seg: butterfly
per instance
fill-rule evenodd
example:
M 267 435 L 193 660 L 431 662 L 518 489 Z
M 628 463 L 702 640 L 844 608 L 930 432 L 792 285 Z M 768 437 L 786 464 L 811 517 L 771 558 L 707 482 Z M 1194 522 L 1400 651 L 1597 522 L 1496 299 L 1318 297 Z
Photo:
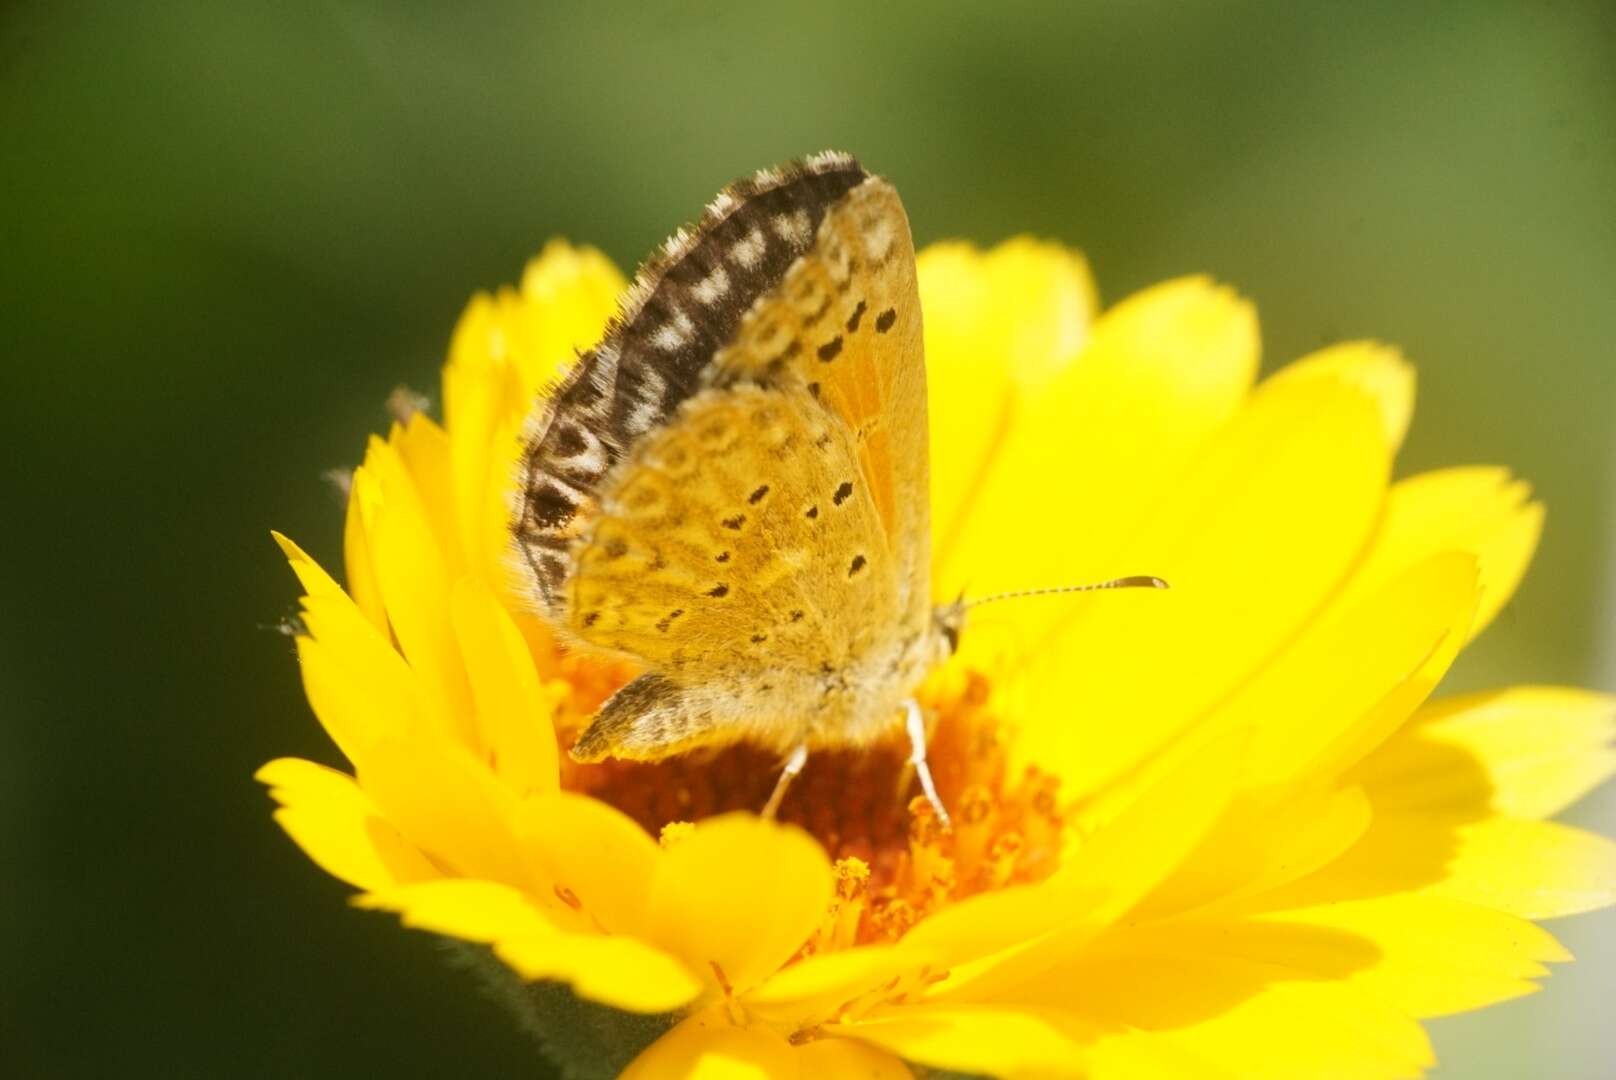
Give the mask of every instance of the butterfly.
M 524 436 L 512 533 L 522 577 L 535 605 L 573 646 L 633 659 L 644 671 L 605 702 L 569 753 L 578 761 L 654 759 L 744 740 L 776 750 L 786 763 L 764 813 L 770 815 L 812 749 L 867 746 L 906 731 L 916 775 L 943 822 L 948 820 L 926 764 L 926 722 L 913 694 L 928 672 L 957 650 L 966 604 L 931 602 L 926 374 L 914 249 L 907 217 L 893 186 L 845 154 L 829 152 L 731 184 L 714 199 L 697 225 L 677 231 L 638 273 L 605 336 L 536 404 Z

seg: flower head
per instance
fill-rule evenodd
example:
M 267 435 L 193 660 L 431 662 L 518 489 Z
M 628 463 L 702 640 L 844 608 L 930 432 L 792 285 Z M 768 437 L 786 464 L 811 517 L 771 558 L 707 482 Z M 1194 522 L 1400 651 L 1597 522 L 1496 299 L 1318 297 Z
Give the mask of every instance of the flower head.
M 354 774 L 284 758 L 263 767 L 283 826 L 315 862 L 409 924 L 486 945 L 513 971 L 621 1010 L 679 1017 L 628 1069 L 631 1076 L 691 1076 L 720 1061 L 775 1074 L 907 1076 L 906 1062 L 1001 1076 L 1414 1077 L 1433 1062 L 1420 1020 L 1528 993 L 1564 951 L 1531 921 L 1616 901 L 1616 844 L 1546 820 L 1614 771 L 1611 698 L 1578 690 L 1527 687 L 1426 702 L 1460 648 L 1496 615 L 1522 577 L 1542 523 L 1542 510 L 1502 468 L 1454 468 L 1391 482 L 1391 463 L 1412 413 L 1413 374 L 1391 348 L 1361 342 L 1320 350 L 1255 385 L 1259 337 L 1251 304 L 1199 277 L 1164 283 L 1099 314 L 1086 265 L 1068 250 L 1021 239 L 990 250 L 942 244 L 920 255 L 933 444 L 934 577 L 939 598 L 1148 572 L 1172 581 L 1172 591 L 1030 599 L 973 612 L 960 652 L 921 692 L 939 721 L 930 758 L 955 828 L 946 831 L 910 789 L 901 747 L 817 755 L 785 800 L 779 825 L 757 818 L 777 763 L 748 747 L 656 763 L 577 765 L 561 753 L 630 669 L 564 650 L 513 588 L 506 568 L 508 487 L 523 421 L 541 388 L 602 330 L 625 280 L 598 252 L 551 243 L 516 288 L 474 300 L 456 329 L 443 379 L 443 424 L 418 411 L 372 442 L 353 477 L 344 544 L 345 589 L 289 540 L 280 541 L 305 591 L 298 651 L 309 701 Z

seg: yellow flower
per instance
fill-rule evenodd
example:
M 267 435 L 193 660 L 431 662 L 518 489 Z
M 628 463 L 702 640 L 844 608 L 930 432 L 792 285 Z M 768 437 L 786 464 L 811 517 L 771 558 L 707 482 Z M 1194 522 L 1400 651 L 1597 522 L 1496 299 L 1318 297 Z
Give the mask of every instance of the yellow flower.
M 627 1070 L 630 1076 L 909 1076 L 905 1062 L 998 1076 L 1415 1077 L 1433 1062 L 1420 1020 L 1526 994 L 1565 951 L 1529 920 L 1587 910 L 1616 900 L 1616 844 L 1546 820 L 1614 771 L 1611 698 L 1572 689 L 1518 688 L 1424 703 L 1460 648 L 1495 616 L 1524 574 L 1543 515 L 1502 468 L 1455 468 L 1390 482 L 1390 466 L 1412 412 L 1413 374 L 1392 349 L 1366 342 L 1325 348 L 1254 386 L 1259 338 L 1251 304 L 1199 277 L 1150 288 L 1099 315 L 1086 265 L 1064 249 L 1021 239 L 987 252 L 943 244 L 920 257 L 933 428 L 936 581 L 939 597 L 1153 572 L 1174 589 L 1004 603 L 975 613 L 961 654 L 923 690 L 941 720 L 931 759 L 957 829 L 940 831 L 923 801 L 900 804 L 901 751 L 819 755 L 793 790 L 778 826 L 753 815 L 775 779 L 774 762 L 747 749 L 657 764 L 577 766 L 558 752 L 628 670 L 564 653 L 511 589 L 505 570 L 506 489 L 522 420 L 538 390 L 602 331 L 624 279 L 599 253 L 554 242 L 528 269 L 520 288 L 474 299 L 454 335 L 443 383 L 444 426 L 418 413 L 374 440 L 353 479 L 345 536 L 346 591 L 288 540 L 280 540 L 306 593 L 298 649 L 309 701 L 356 775 L 289 758 L 264 766 L 283 826 L 316 863 L 410 925 L 484 944 L 524 979 L 565 981 L 581 997 L 627 1011 L 681 1016 Z

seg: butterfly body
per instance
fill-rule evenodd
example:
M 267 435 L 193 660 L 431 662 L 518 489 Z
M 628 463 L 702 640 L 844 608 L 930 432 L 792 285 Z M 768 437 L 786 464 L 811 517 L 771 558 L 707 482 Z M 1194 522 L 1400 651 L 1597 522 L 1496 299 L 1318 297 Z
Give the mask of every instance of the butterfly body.
M 962 609 L 931 606 L 925 373 L 913 250 L 906 216 L 891 186 L 844 155 L 826 154 L 786 172 L 764 172 L 721 193 L 695 231 L 678 233 L 635 281 L 620 319 L 537 409 L 526 439 L 514 536 L 521 569 L 541 610 L 574 645 L 632 658 L 646 670 L 605 704 L 572 750 L 573 757 L 649 759 L 742 739 L 787 752 L 876 742 L 902 727 L 905 703 L 929 669 L 950 655 Z

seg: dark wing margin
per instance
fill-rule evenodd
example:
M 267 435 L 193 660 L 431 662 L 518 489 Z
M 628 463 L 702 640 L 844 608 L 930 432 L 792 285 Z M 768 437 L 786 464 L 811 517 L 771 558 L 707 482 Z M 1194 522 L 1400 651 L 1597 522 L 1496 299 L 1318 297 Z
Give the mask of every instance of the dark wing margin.
M 562 585 L 571 569 L 571 543 L 587 520 L 601 480 L 641 435 L 667 422 L 681 403 L 701 388 L 701 377 L 717 350 L 728 342 L 754 301 L 779 284 L 792 263 L 812 247 L 825 211 L 868 176 L 852 156 L 828 151 L 778 170 L 765 170 L 725 188 L 707 208 L 699 224 L 678 230 L 640 269 L 599 345 L 588 351 L 534 407 L 524 439 L 513 537 L 538 598 L 552 615 L 560 615 L 565 604 Z

